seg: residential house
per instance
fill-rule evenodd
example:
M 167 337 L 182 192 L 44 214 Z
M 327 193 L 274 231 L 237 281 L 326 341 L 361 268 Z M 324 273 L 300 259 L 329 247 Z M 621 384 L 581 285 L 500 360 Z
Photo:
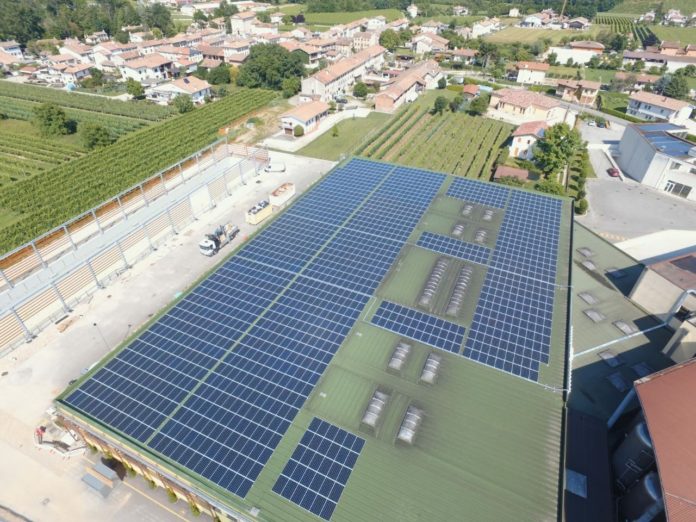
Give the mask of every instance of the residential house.
M 691 200 L 696 201 L 696 158 L 692 156 L 695 144 L 687 140 L 688 129 L 678 125 L 662 123 L 656 124 L 628 124 L 619 144 L 617 161 L 624 174 L 648 186 Z
M 461 36 L 466 39 L 470 39 L 472 36 L 472 28 L 463 26 L 459 26 L 455 28 L 454 32 L 460 36 Z
M 541 28 L 543 24 L 542 18 L 537 14 L 533 14 L 525 17 L 520 24 L 521 27 L 532 28 Z
M 237 13 L 230 17 L 231 32 L 233 35 L 244 36 L 252 34 L 252 29 L 253 25 L 256 20 L 256 14 L 252 11 L 245 11 Z
M 91 76 L 91 69 L 95 64 L 91 64 L 81 63 L 77 65 L 68 66 L 61 71 L 61 79 L 64 84 L 76 84 L 80 81 Z
M 0 53 L 8 55 L 13 57 L 19 60 L 23 60 L 24 58 L 21 48 L 20 44 L 13 40 L 7 41 L 0 41 Z
M 225 62 L 225 51 L 222 47 L 200 44 L 196 48 L 201 52 L 202 60 L 199 66 L 207 68 L 214 67 Z
M 639 19 L 640 22 L 651 23 L 655 22 L 656 15 L 654 11 L 648 11 L 648 12 L 640 16 Z
M 155 39 L 144 42 L 138 43 L 137 46 L 141 54 L 146 55 L 156 53 L 160 47 L 172 45 L 170 41 L 165 39 L 153 40 Z
M 355 36 L 360 32 L 364 30 L 367 26 L 368 20 L 367 18 L 362 18 L 357 20 L 350 22 L 344 25 L 341 36 L 351 38 Z
M 413 19 L 417 17 L 419 12 L 418 7 L 414 4 L 410 4 L 406 9 L 408 16 Z
M 146 90 L 146 98 L 159 104 L 165 105 L 171 102 L 177 96 L 181 94 L 190 96 L 192 101 L 197 104 L 204 103 L 205 99 L 211 95 L 211 87 L 209 83 L 194 76 L 188 76 L 152 87 Z
M 693 106 L 687 102 L 656 94 L 640 91 L 632 93 L 629 97 L 629 102 L 626 114 L 649 121 L 665 121 L 674 124 L 679 125 L 683 124 L 687 121 L 691 114 Z
M 662 41 L 659 46 L 659 53 L 661 54 L 673 56 L 681 54 L 682 48 L 679 42 Z
M 148 31 L 137 31 L 133 32 L 129 32 L 129 41 L 133 43 L 141 43 L 153 38 L 153 34 Z
M 276 12 L 278 13 L 273 13 L 270 15 L 270 19 L 271 23 L 276 24 L 281 24 L 282 20 L 285 15 L 283 12 Z
M 379 34 L 374 31 L 366 31 L 364 32 L 360 32 L 355 35 L 352 40 L 352 50 L 358 51 L 372 47 L 379 44 Z
M 589 41 L 570 42 L 567 46 L 561 47 L 550 47 L 545 56 L 548 57 L 549 54 L 554 53 L 556 56 L 556 61 L 561 64 L 565 64 L 570 60 L 577 64 L 585 65 L 595 56 L 601 56 L 605 50 L 605 46 L 599 42 Z
M 281 115 L 281 128 L 285 135 L 294 135 L 294 129 L 298 126 L 302 128 L 304 135 L 314 130 L 319 126 L 320 122 L 328 116 L 329 112 L 329 105 L 321 101 L 312 101 L 297 106 Z
M 245 57 L 250 54 L 250 50 L 253 43 L 251 40 L 225 40 L 222 46 L 224 58 L 227 63 L 232 57 L 237 57 L 238 54 Z
M 255 36 L 278 35 L 278 26 L 271 23 L 267 23 L 256 21 L 251 24 L 250 34 Z
M 108 42 L 110 39 L 109 35 L 105 31 L 101 30 L 93 33 L 89 35 L 85 36 L 85 42 L 90 45 L 96 45 L 100 43 Z
M 415 53 L 420 55 L 430 53 L 441 52 L 447 50 L 448 44 L 448 40 L 436 34 L 419 34 L 412 38 L 411 43 L 411 48 Z
M 74 39 L 66 39 L 63 44 L 59 48 L 59 53 L 72 56 L 82 63 L 89 63 L 93 62 L 92 58 L 93 52 L 93 48 L 82 43 L 78 40 Z
M 290 33 L 292 37 L 297 39 L 301 41 L 309 39 L 313 37 L 313 33 L 305 27 L 299 26 L 301 27 L 296 27 L 291 30 Z
M 121 73 L 124 78 L 131 78 L 142 83 L 147 84 L 157 83 L 168 79 L 172 77 L 174 72 L 174 65 L 172 60 L 156 53 L 132 60 L 119 67 Z
M 583 17 L 572 18 L 569 22 L 568 20 L 567 26 L 569 29 L 580 30 L 588 30 L 591 24 L 590 24 L 589 20 Z
M 509 10 L 508 17 L 512 18 L 516 18 L 520 16 L 520 13 L 519 8 L 512 8 Z
M 681 14 L 680 10 L 676 9 L 669 9 L 667 13 L 664 16 L 664 20 L 667 24 L 672 25 L 681 26 L 685 26 L 689 18 Z
M 696 55 L 693 54 L 689 55 L 685 54 L 669 55 L 657 52 L 647 51 L 627 51 L 623 52 L 623 63 L 624 67 L 628 66 L 632 66 L 637 62 L 641 61 L 645 63 L 646 68 L 654 66 L 659 68 L 665 65 L 667 72 L 674 72 L 689 65 L 696 65 Z
M 461 93 L 464 99 L 469 101 L 479 96 L 481 91 L 479 85 L 475 84 L 467 84 L 462 87 Z
M 490 19 L 486 19 L 482 21 L 474 23 L 472 27 L 471 37 L 476 38 L 500 30 L 500 21 L 496 18 L 492 18 Z
M 180 7 L 180 13 L 186 16 L 193 17 L 196 12 L 201 12 L 206 15 L 211 15 L 215 10 L 219 8 L 220 1 L 213 2 L 203 2 L 184 5 Z
M 420 30 L 421 34 L 439 34 L 443 30 L 447 28 L 447 25 L 441 22 L 434 20 L 429 20 L 420 25 Z
M 521 123 L 529 121 L 544 121 L 551 125 L 565 121 L 574 120 L 574 116 L 569 112 L 566 119 L 566 111 L 557 100 L 536 92 L 518 89 L 505 88 L 496 91 L 492 91 L 489 106 L 492 115 L 510 121 Z
M 630 92 L 638 90 L 642 90 L 647 86 L 653 86 L 661 77 L 657 75 L 626 73 L 624 72 L 617 72 L 613 79 L 622 82 L 628 82 L 622 92 Z
M 369 18 L 367 22 L 366 27 L 368 31 L 378 31 L 382 30 L 386 27 L 387 21 L 384 16 L 380 15 L 372 18 Z
M 190 47 L 177 47 L 170 45 L 168 46 L 163 46 L 158 49 L 159 54 L 174 61 L 184 58 L 194 62 L 197 62 L 203 59 L 202 53 L 199 49 Z
M 530 62 L 524 61 L 522 62 L 517 62 L 514 66 L 514 75 L 516 83 L 538 85 L 544 83 L 546 77 L 546 73 L 549 69 L 549 64 L 540 62 Z
M 304 99 L 318 99 L 322 101 L 329 101 L 337 95 L 345 93 L 369 70 L 381 68 L 384 62 L 385 49 L 378 45 L 359 52 L 349 58 L 339 61 L 303 80 L 301 94 Z
M 433 60 L 428 60 L 417 65 L 400 73 L 397 77 L 386 84 L 386 89 L 382 91 L 375 96 L 375 110 L 382 112 L 392 112 L 406 103 L 414 101 L 424 90 L 436 88 L 439 80 L 443 77 L 442 72 L 438 64 Z
M 398 32 L 399 31 L 404 30 L 409 28 L 409 24 L 408 19 L 402 18 L 391 22 L 386 25 L 385 29 L 391 29 Z
M 469 9 L 466 7 L 459 5 L 455 5 L 452 9 L 454 16 L 467 16 L 469 13 Z
M 471 65 L 473 63 L 477 53 L 477 51 L 470 49 L 456 49 L 449 52 L 451 62 L 455 63 L 459 63 L 467 65 Z
M 558 80 L 556 91 L 556 95 L 561 97 L 563 100 L 589 106 L 594 106 L 602 83 L 593 81 L 585 80 L 575 81 L 577 80 Z
M 189 34 L 179 34 L 166 40 L 166 44 L 167 43 L 175 47 L 192 47 L 199 44 L 203 42 L 203 36 L 199 33 L 191 33 Z
M 511 157 L 528 160 L 534 159 L 534 149 L 538 141 L 543 138 L 548 125 L 545 121 L 541 120 L 539 121 L 532 121 L 521 124 L 512 134 L 512 141 L 509 147 L 509 153 Z

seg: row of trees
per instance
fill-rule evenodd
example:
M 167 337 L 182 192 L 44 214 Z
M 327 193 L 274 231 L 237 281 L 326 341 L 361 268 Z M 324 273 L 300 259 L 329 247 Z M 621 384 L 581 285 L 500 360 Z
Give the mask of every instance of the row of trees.
M 124 26 L 143 24 L 158 35 L 172 36 L 177 31 L 169 10 L 162 3 L 152 3 L 148 5 L 137 4 L 128 0 L 0 0 L 0 40 L 14 39 L 23 45 L 32 40 L 52 38 L 82 37 L 93 32 L 103 30 L 120 41 L 126 41 L 129 36 L 120 29 Z

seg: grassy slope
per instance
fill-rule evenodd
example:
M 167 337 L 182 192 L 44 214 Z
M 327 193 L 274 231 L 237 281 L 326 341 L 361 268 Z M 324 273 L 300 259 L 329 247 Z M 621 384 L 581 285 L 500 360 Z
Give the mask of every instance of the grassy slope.
M 681 28 L 677 27 L 655 26 L 650 26 L 651 29 L 660 40 L 673 41 L 679 41 L 682 45 L 691 44 L 696 44 L 696 27 Z M 693 8 L 696 12 L 696 2 L 694 2 Z
M 385 123 L 391 119 L 391 116 L 386 114 L 372 113 L 366 118 L 359 118 L 344 120 L 338 124 L 339 136 L 333 138 L 331 129 L 317 138 L 311 143 L 300 150 L 297 154 L 323 159 L 335 161 L 339 159 L 342 154 L 349 155 L 358 147 L 366 135 L 374 129 L 382 127 Z
M 664 12 L 670 9 L 680 9 L 684 15 L 692 13 L 696 8 L 693 0 L 666 0 L 662 2 L 654 0 L 624 0 L 616 5 L 610 12 L 633 14 L 641 14 L 658 7 L 662 3 Z
M 546 38 L 550 39 L 554 43 L 558 43 L 564 36 L 571 37 L 581 37 L 591 39 L 595 37 L 605 26 L 599 25 L 593 25 L 588 32 L 581 32 L 570 30 L 527 29 L 529 28 L 508 27 L 498 32 L 485 36 L 484 39 L 493 43 L 526 43 L 530 44 Z

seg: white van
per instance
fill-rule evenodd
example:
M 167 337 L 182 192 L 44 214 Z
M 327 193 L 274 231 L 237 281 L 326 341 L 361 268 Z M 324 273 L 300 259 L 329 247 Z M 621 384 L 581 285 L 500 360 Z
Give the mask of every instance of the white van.
M 286 167 L 284 163 L 282 162 L 271 162 L 264 168 L 264 172 L 284 172 L 286 171 Z

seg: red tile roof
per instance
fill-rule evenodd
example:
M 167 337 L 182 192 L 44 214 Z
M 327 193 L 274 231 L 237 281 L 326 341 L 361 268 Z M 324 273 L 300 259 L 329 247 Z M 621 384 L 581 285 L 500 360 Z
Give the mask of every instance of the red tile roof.
M 539 137 L 543 135 L 543 131 L 549 127 L 545 121 L 532 121 L 530 122 L 526 122 L 522 124 L 513 132 L 512 136 L 526 136 L 530 135 L 539 136 Z
M 636 381 L 635 388 L 639 398 L 653 444 L 663 493 L 667 517 L 670 522 L 693 522 L 696 518 L 696 447 L 694 443 L 694 433 L 696 433 L 696 358 Z
M 547 63 L 523 61 L 521 62 L 516 62 L 515 66 L 517 70 L 523 70 L 544 71 L 548 71 L 551 66 Z
M 306 122 L 315 117 L 329 110 L 329 105 L 320 101 L 314 101 L 299 105 L 281 115 L 281 117 L 292 117 L 300 121 Z
M 502 177 L 513 177 L 526 182 L 529 178 L 529 171 L 524 169 L 502 165 L 497 167 L 497 168 L 494 174 L 494 179 L 499 179 Z
M 629 99 L 669 109 L 674 111 L 678 111 L 689 106 L 688 102 L 683 101 L 651 93 L 640 91 L 636 91 L 630 95 Z
M 492 96 L 498 97 L 503 103 L 520 107 L 526 108 L 532 105 L 539 108 L 548 110 L 560 106 L 560 103 L 556 100 L 536 92 L 519 89 L 513 89 L 505 88 L 493 92 Z

